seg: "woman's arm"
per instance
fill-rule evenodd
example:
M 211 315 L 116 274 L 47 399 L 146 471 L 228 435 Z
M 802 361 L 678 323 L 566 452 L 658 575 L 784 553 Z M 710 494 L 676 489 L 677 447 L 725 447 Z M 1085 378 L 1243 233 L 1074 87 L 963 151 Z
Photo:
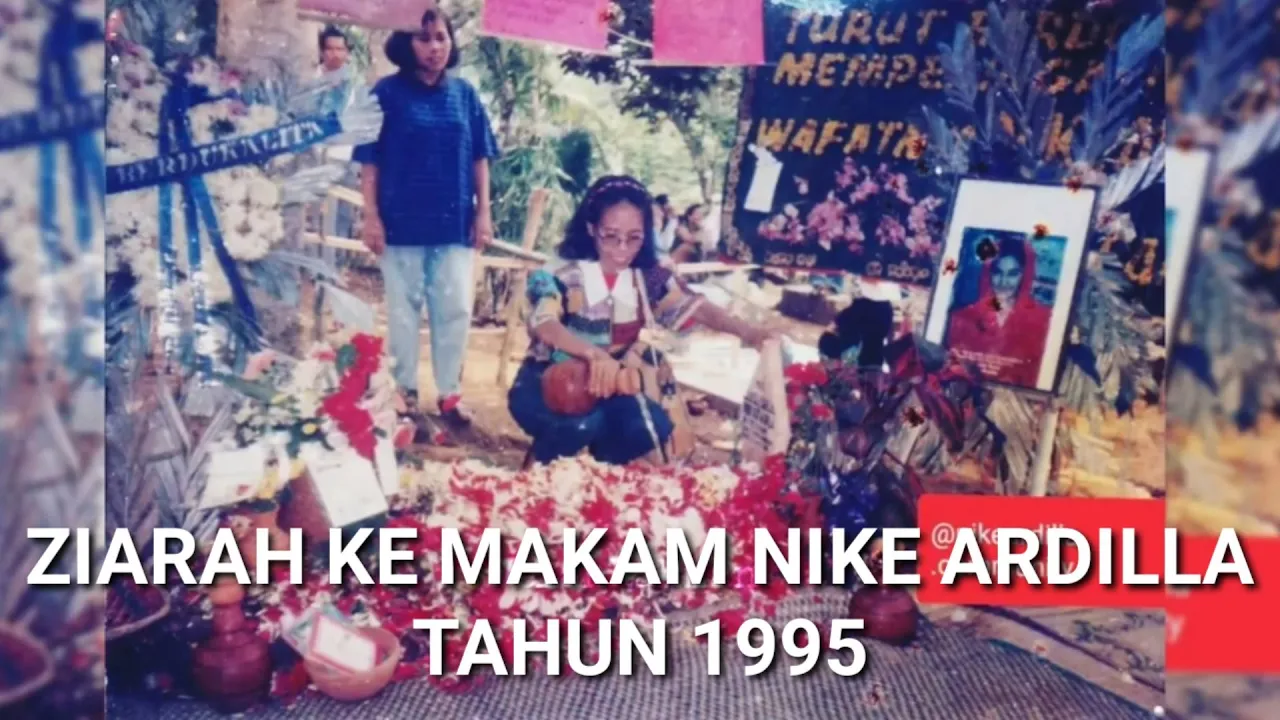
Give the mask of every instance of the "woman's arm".
M 494 232 L 492 218 L 490 176 L 490 165 L 487 157 L 482 157 L 475 160 L 473 164 L 473 173 L 476 201 L 474 233 L 475 247 L 482 250 L 493 238 Z
M 473 166 L 475 189 L 477 203 L 476 208 L 477 212 L 487 216 L 491 214 L 491 201 L 490 168 L 488 158 L 483 157 L 474 161 Z
M 377 165 L 370 163 L 362 164 L 361 173 L 361 190 L 364 204 L 363 211 L 363 241 L 368 249 L 375 254 L 381 254 L 385 247 L 385 230 L 381 221 L 378 208 L 378 191 L 379 175 Z
M 377 193 L 378 189 L 378 167 L 373 164 L 364 164 L 361 168 L 361 188 L 364 204 L 364 213 L 366 218 L 372 217 L 377 219 L 378 215 Z
M 533 328 L 531 332 L 536 339 L 556 349 L 575 357 L 590 361 L 609 355 L 604 350 L 580 338 L 558 321 L 554 320 L 547 320 Z
M 703 300 L 694 311 L 693 318 L 696 322 L 710 329 L 730 334 L 739 338 L 748 345 L 757 346 L 775 335 L 773 331 L 767 328 L 755 326 L 739 318 L 732 315 L 709 301 Z

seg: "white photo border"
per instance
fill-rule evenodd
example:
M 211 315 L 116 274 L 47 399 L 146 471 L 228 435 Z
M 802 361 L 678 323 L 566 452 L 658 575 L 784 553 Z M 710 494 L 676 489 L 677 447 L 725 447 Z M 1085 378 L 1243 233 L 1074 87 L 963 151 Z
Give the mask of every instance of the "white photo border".
M 942 345 L 945 339 L 956 274 L 944 270 L 952 260 L 958 266 L 965 229 L 976 227 L 1034 235 L 1037 225 L 1046 226 L 1050 235 L 1066 237 L 1067 241 L 1047 338 L 1035 387 L 1020 387 L 1025 390 L 1054 394 L 1065 355 L 1063 351 L 1078 291 L 1079 279 L 1092 231 L 1099 193 L 1096 187 L 1070 187 L 1054 184 L 995 180 L 973 177 L 961 177 L 952 200 L 941 258 L 926 318 L 925 340 Z M 986 379 L 989 384 L 1007 384 Z
M 1200 147 L 1186 149 L 1170 147 L 1166 149 L 1165 170 L 1165 211 L 1175 211 L 1174 224 L 1165 234 L 1165 325 L 1166 349 L 1173 346 L 1178 321 L 1182 315 L 1184 288 L 1193 256 L 1196 252 L 1197 236 L 1213 166 L 1214 154 L 1211 149 Z

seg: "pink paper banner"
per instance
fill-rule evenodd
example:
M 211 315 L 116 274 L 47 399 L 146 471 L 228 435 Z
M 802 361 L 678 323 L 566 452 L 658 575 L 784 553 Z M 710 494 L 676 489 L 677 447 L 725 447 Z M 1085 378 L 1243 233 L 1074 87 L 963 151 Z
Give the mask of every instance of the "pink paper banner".
M 601 52 L 607 49 L 608 28 L 606 14 L 607 0 L 484 0 L 482 19 L 482 32 L 492 35 L 547 42 L 572 48 Z
M 764 64 L 763 9 L 764 0 L 653 0 L 654 42 L 653 58 L 655 63 L 671 65 L 709 66 L 751 66 Z
M 316 14 L 364 27 L 399 30 L 415 30 L 419 28 L 422 15 L 429 5 L 434 4 L 429 0 L 299 0 L 298 4 L 299 12 L 305 14 Z

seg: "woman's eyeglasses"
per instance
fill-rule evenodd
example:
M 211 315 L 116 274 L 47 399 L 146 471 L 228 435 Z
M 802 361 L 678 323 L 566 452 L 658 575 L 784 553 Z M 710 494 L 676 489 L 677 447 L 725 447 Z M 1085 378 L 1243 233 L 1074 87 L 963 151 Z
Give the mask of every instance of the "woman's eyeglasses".
M 598 239 L 602 246 L 617 248 L 628 247 L 638 247 L 643 244 L 643 235 L 637 235 L 626 236 L 618 234 L 602 233 Z

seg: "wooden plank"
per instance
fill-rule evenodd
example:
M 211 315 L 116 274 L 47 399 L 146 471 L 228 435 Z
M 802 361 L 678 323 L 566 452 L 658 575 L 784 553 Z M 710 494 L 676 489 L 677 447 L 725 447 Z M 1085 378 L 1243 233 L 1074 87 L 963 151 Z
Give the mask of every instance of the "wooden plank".
M 712 262 L 702 262 L 682 263 L 677 265 L 675 271 L 678 275 L 728 273 L 758 269 L 760 265 L 752 265 L 734 264 L 714 261 Z
M 340 185 L 336 184 L 328 188 L 327 195 L 330 197 L 347 203 L 359 208 L 364 208 L 364 203 L 363 196 L 360 191 Z

